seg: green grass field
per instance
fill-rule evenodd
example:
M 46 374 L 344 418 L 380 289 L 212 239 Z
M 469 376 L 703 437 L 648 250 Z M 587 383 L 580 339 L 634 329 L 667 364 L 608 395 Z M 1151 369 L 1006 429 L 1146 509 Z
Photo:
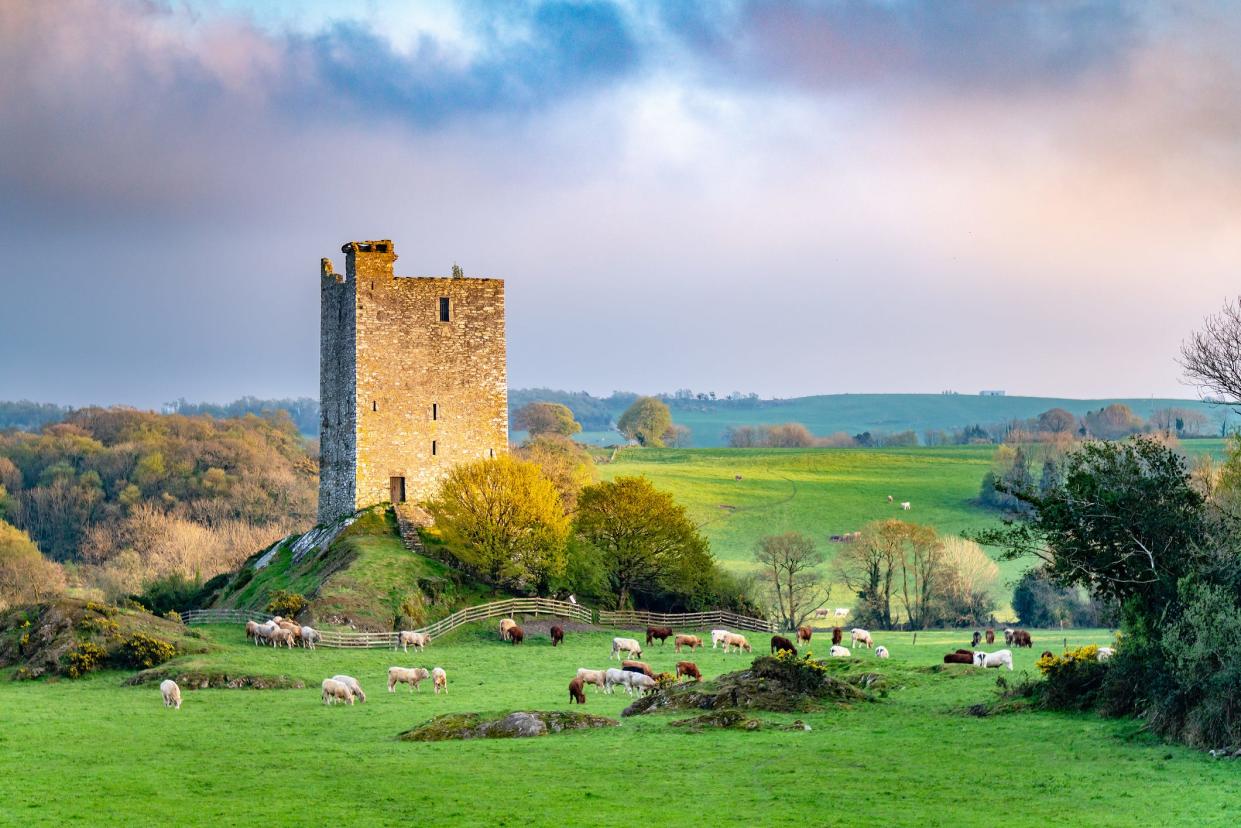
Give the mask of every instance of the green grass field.
M 1241 818 L 1238 767 L 1139 734 L 1136 723 L 1073 715 L 1025 713 L 979 718 L 964 715 L 966 706 L 993 698 L 998 672 L 956 666 L 938 674 L 919 669 L 939 662 L 943 651 L 967 643 L 965 633 L 907 633 L 877 635 L 894 656 L 882 664 L 869 655 L 830 664 L 835 671 L 877 670 L 888 675 L 893 689 L 881 701 L 799 715 L 812 731 L 684 734 L 667 723 L 685 714 L 657 714 L 622 720 L 622 727 L 526 740 L 428 743 L 397 742 L 396 734 L 443 712 L 567 709 L 566 685 L 578 667 L 606 666 L 610 633 L 570 633 L 563 647 L 552 649 L 545 635 L 532 634 L 519 649 L 503 644 L 487 629 L 463 629 L 433 643 L 424 655 L 380 651 L 275 651 L 246 644 L 239 627 L 202 628 L 220 649 L 185 662 L 238 672 L 281 673 L 306 680 L 306 690 L 187 690 L 181 711 L 163 709 L 156 686 L 122 687 L 123 673 L 105 673 L 75 682 L 0 682 L 0 824 L 504 825 L 595 825 L 635 819 L 644 825 L 1126 825 L 1231 825 Z M 449 695 L 384 691 L 386 667 L 393 665 L 441 665 L 449 672 Z M 325 708 L 318 699 L 320 679 L 341 671 L 358 677 L 370 697 L 365 705 Z M 707 678 L 747 665 L 748 658 L 705 649 L 692 656 Z M 617 717 L 629 699 L 588 690 L 587 712 Z M 1017 679 L 1044 647 L 1059 650 L 1061 634 L 1035 632 L 1035 649 L 1017 652 Z M 646 660 L 659 670 L 676 661 L 670 645 L 647 648 Z M 1071 631 L 1068 644 L 1106 643 L 1109 632 Z M 760 714 L 770 722 L 790 721 L 792 715 Z M 829 642 L 815 639 L 814 650 L 826 653 Z M 753 634 L 758 651 L 768 637 Z

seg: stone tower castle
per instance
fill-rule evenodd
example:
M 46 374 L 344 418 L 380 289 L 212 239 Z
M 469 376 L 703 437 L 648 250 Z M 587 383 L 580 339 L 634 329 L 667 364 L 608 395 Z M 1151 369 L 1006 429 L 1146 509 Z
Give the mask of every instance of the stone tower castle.
M 318 519 L 322 523 L 378 502 L 422 501 L 433 496 L 445 474 L 456 464 L 494 456 L 508 449 L 507 384 L 503 280 L 456 277 L 395 277 L 396 252 L 390 240 L 345 243 L 345 274 L 336 274 L 329 259 L 321 260 L 321 453 Z

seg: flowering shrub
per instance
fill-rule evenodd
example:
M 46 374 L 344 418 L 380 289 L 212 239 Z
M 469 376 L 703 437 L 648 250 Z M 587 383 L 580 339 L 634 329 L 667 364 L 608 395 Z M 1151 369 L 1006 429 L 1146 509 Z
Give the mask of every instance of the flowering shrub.
M 66 656 L 68 663 L 68 673 L 70 677 L 77 678 L 100 668 L 107 656 L 106 650 L 101 646 L 92 642 L 81 642 L 74 649 L 69 651 Z
M 150 668 L 169 660 L 176 656 L 176 647 L 168 641 L 141 633 L 135 633 L 124 641 L 118 654 L 120 661 L 127 666 L 139 668 Z
M 1058 656 L 1042 656 L 1035 665 L 1045 678 L 1041 693 L 1043 702 L 1048 708 L 1066 710 L 1087 710 L 1095 706 L 1107 672 L 1107 665 L 1098 661 L 1098 647 L 1092 644 L 1084 646 Z

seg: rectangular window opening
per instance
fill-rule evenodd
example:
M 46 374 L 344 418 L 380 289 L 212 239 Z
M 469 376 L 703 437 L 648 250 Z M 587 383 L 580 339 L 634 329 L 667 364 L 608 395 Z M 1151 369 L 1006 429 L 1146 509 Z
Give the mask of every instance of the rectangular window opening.
M 451 303 L 449 297 L 440 297 L 438 303 L 439 322 L 449 322 L 451 318 Z

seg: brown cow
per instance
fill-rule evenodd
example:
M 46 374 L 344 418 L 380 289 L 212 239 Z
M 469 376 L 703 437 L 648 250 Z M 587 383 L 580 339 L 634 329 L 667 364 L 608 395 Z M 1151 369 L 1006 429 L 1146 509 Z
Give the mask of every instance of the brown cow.
M 626 660 L 622 662 L 622 670 L 633 672 L 641 673 L 649 677 L 654 678 L 654 673 L 645 662 Z
M 843 637 L 843 630 L 839 627 L 834 627 L 832 633 L 832 640 L 833 646 L 840 645 Z
M 1050 651 L 1045 651 L 1041 654 L 1041 658 L 1054 658 L 1054 654 Z
M 674 642 L 676 652 L 680 653 L 682 645 L 689 646 L 692 652 L 696 648 L 703 646 L 701 638 L 691 635 L 677 635 Z
M 946 654 L 943 658 L 943 663 L 948 664 L 973 664 L 973 657 L 960 652 Z
M 774 654 L 782 650 L 786 650 L 791 652 L 797 656 L 797 650 L 794 646 L 788 639 L 778 635 L 774 635 L 771 639 L 770 644 L 770 651 Z
M 682 677 L 691 677 L 696 681 L 701 681 L 702 677 L 700 672 L 695 663 L 687 661 L 679 661 L 676 666 L 676 677 L 679 683 Z
M 974 653 L 974 650 L 966 649 L 962 648 L 955 651 L 956 653 L 961 654 L 967 655 L 972 657 Z
M 550 634 L 552 646 L 554 647 L 558 644 L 563 642 L 564 638 L 564 631 L 562 627 L 558 626 L 552 626 L 550 629 Z
M 649 645 L 653 643 L 653 639 L 659 639 L 662 646 L 668 637 L 673 637 L 674 634 L 672 629 L 668 627 L 654 627 L 648 626 L 646 630 L 646 639 L 645 643 Z
M 584 683 L 582 677 L 576 677 L 569 683 L 570 705 L 575 701 L 579 704 L 586 704 L 586 699 L 583 691 Z
M 1013 634 L 1013 639 L 1012 644 L 1017 647 L 1021 647 L 1032 648 L 1032 641 L 1029 632 L 1024 630 L 1015 630 Z
M 514 646 L 519 645 L 524 641 L 524 631 L 518 626 L 513 626 L 507 630 L 510 640 Z
M 799 644 L 804 643 L 809 644 L 813 634 L 812 628 L 808 626 L 799 626 L 797 630 L 797 638 Z
M 985 639 L 987 644 L 995 644 L 995 630 L 990 628 L 985 631 Z

